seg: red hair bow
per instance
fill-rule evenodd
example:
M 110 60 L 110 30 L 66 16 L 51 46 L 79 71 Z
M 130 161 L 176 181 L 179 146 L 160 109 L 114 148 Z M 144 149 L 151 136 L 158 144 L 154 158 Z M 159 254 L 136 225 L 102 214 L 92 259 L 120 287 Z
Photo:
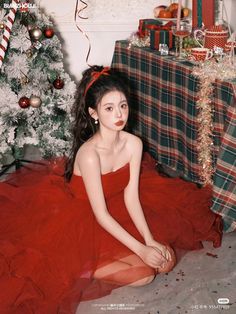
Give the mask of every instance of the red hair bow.
M 97 71 L 93 71 L 91 74 L 92 79 L 91 80 L 88 84 L 85 90 L 84 95 L 85 97 L 86 95 L 88 90 L 94 83 L 94 82 L 98 80 L 101 75 L 109 75 L 109 73 L 110 67 L 104 67 L 101 72 Z

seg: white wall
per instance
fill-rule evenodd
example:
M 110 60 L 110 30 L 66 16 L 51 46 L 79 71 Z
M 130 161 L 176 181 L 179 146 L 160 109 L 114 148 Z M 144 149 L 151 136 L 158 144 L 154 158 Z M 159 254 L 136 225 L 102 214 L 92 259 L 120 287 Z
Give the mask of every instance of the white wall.
M 76 22 L 74 18 L 75 10 L 76 0 L 46 0 L 38 0 L 38 4 L 48 15 L 52 17 L 58 30 L 62 41 L 66 65 L 67 69 L 75 80 L 79 80 L 81 76 L 81 72 L 88 67 L 86 60 L 90 41 L 91 49 L 88 64 L 97 64 L 110 65 L 114 49 L 115 41 L 121 39 L 127 39 L 131 33 L 137 30 L 138 26 L 138 22 L 140 18 L 153 18 L 153 8 L 159 4 L 169 5 L 172 0 L 149 0 L 145 1 L 141 0 L 86 0 L 88 7 L 80 13 L 84 17 L 88 17 L 88 19 L 81 19 L 77 17 Z M 236 30 L 235 19 L 233 17 L 236 7 L 236 0 L 225 0 L 225 2 L 229 18 L 234 24 L 233 26 Z M 191 0 L 182 0 L 183 4 L 191 9 Z M 83 31 L 81 32 L 76 26 L 76 24 Z M 85 35 L 85 34 L 89 37 L 89 42 Z
M 224 0 L 225 6 L 226 11 L 223 11 L 223 19 L 226 20 L 228 18 L 232 31 L 236 32 L 236 0 Z

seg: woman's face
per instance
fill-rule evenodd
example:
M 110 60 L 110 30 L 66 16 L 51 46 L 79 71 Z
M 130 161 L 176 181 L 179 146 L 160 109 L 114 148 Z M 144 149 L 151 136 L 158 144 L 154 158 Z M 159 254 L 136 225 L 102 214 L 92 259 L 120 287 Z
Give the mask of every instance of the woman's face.
M 109 129 L 112 130 L 122 130 L 126 124 L 128 117 L 129 113 L 129 109 L 126 97 L 125 96 L 122 92 L 114 90 L 114 91 L 109 92 L 104 95 L 99 103 L 98 103 L 96 112 L 94 113 L 97 115 L 97 119 L 99 120 L 100 127 L 104 127 Z

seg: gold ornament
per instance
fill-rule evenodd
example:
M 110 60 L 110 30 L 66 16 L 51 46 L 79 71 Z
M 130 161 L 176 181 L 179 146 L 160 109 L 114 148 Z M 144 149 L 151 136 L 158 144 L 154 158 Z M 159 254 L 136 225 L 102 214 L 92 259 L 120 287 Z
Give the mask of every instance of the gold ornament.
M 31 107 L 36 108 L 40 107 L 40 106 L 42 102 L 41 98 L 37 96 L 33 95 L 30 97 L 30 105 Z
M 21 79 L 20 80 L 21 84 L 23 85 L 27 85 L 29 83 L 29 79 L 26 74 L 22 71 L 20 71 L 22 75 Z
M 2 22 L 0 22 L 0 30 L 3 30 L 5 26 L 6 25 Z
M 33 56 L 33 51 L 30 47 L 26 52 L 27 57 L 30 58 Z
M 21 85 L 26 85 L 30 82 L 29 81 L 28 77 L 24 77 L 26 76 L 22 77 L 20 81 L 21 81 Z

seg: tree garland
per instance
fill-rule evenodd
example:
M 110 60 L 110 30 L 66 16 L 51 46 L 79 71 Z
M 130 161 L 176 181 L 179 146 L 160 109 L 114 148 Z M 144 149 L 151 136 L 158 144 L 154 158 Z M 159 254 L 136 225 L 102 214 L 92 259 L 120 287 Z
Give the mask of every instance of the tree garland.
M 197 140 L 198 144 L 198 161 L 201 166 L 200 177 L 204 185 L 212 184 L 212 176 L 214 172 L 212 156 L 212 151 L 214 146 L 213 139 L 213 112 L 214 108 L 212 102 L 213 89 L 212 80 L 204 75 L 199 77 L 199 83 L 200 87 L 198 93 L 198 99 L 196 104 L 198 111 L 197 121 L 199 126 L 198 129 L 198 136 Z

